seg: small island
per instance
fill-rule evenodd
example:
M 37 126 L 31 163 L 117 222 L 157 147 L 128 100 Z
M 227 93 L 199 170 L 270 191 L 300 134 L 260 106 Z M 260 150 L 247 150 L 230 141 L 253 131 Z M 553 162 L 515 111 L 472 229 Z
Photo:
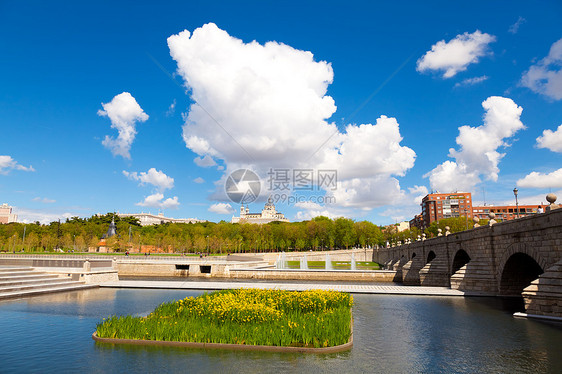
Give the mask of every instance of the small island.
M 113 316 L 99 322 L 93 337 L 98 342 L 156 345 L 177 345 L 190 347 L 282 351 L 335 352 L 350 349 L 352 345 L 352 312 L 353 298 L 349 294 L 335 291 L 313 290 L 300 292 L 294 291 L 249 289 L 223 290 L 162 304 L 146 317 L 128 316 Z

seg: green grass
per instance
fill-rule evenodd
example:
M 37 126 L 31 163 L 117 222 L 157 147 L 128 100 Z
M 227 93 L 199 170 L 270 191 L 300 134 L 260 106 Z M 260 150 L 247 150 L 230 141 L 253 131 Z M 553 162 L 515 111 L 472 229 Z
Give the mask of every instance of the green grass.
M 162 304 L 146 317 L 114 316 L 97 323 L 97 335 L 102 338 L 151 340 L 166 341 L 281 346 L 328 347 L 347 343 L 351 333 L 351 307 L 354 301 L 349 294 L 339 292 L 318 290 L 299 292 L 291 291 L 246 289 L 244 290 L 225 290 Z

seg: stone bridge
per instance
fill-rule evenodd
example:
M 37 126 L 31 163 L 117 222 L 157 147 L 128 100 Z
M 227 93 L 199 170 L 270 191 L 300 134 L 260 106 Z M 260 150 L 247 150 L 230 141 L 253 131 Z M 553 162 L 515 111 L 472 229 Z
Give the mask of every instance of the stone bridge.
M 395 280 L 409 285 L 444 286 L 463 291 L 468 295 L 511 296 L 523 297 L 527 314 L 562 317 L 562 209 L 553 209 L 544 213 L 460 232 L 395 247 L 375 250 L 372 260 L 383 264 L 389 269 L 397 270 Z

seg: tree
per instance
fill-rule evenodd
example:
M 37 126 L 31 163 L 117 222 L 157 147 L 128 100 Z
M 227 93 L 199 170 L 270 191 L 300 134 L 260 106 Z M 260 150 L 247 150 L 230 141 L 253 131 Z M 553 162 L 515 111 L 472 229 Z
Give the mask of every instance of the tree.
M 75 239 L 75 243 L 76 249 L 80 251 L 84 251 L 85 248 L 86 250 L 86 242 L 83 236 L 82 235 L 78 235 Z
M 458 232 L 466 230 L 467 224 L 469 229 L 473 228 L 473 220 L 468 220 L 463 216 L 459 217 L 446 218 L 436 221 L 432 222 L 430 226 L 425 230 L 426 234 L 434 237 L 438 235 L 438 231 L 439 227 L 442 231 L 442 235 L 446 232 L 445 228 L 447 225 L 450 229 L 449 231 L 452 233 Z
M 31 251 L 35 250 L 36 249 L 40 246 L 40 239 L 38 235 L 34 232 L 30 232 L 26 237 L 24 244 L 24 250 Z
M 100 241 L 97 237 L 93 236 L 89 239 L 88 244 L 88 252 L 91 249 L 95 251 L 98 249 L 98 244 Z
M 350 219 L 348 219 L 341 217 L 335 220 L 336 245 L 341 248 L 343 247 L 347 248 L 354 243 L 356 238 L 356 234 L 354 228 L 354 222 Z

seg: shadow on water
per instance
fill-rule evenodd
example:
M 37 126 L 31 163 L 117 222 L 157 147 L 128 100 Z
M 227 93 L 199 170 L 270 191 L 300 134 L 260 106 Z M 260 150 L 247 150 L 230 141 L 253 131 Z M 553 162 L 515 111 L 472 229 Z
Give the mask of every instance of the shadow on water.
M 495 309 L 503 311 L 506 313 L 511 314 L 518 312 L 524 312 L 525 310 L 524 301 L 522 297 L 477 297 L 473 299 L 478 300 L 478 301 Z

